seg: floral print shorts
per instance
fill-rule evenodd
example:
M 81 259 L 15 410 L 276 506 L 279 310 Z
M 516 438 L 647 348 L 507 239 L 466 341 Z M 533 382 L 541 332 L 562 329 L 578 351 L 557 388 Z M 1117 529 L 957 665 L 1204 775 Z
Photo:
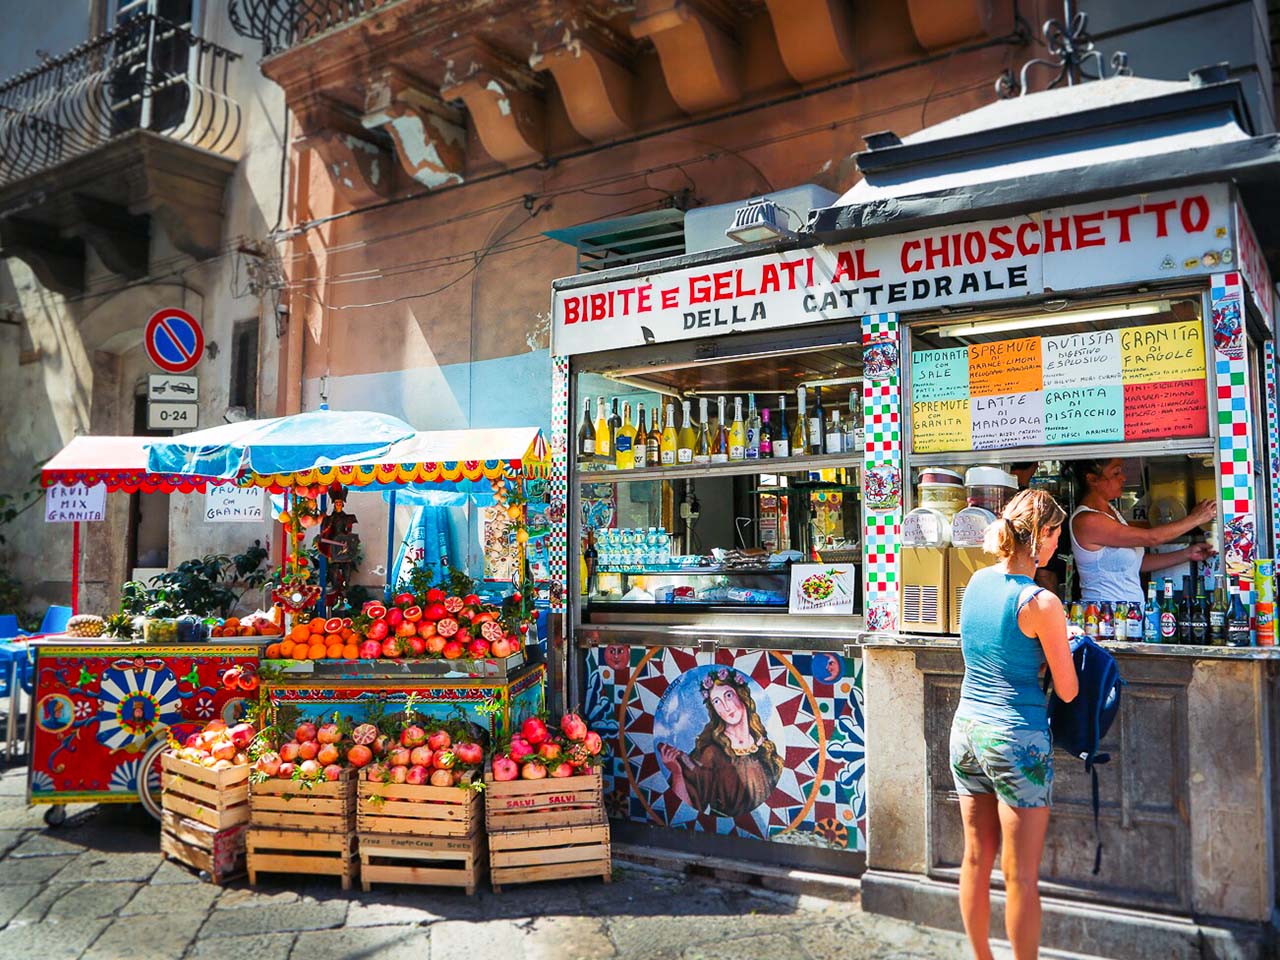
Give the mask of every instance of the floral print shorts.
M 956 791 L 962 795 L 995 794 L 999 800 L 1012 807 L 1027 808 L 1048 806 L 1051 801 L 1053 779 L 1052 744 L 1048 730 L 1000 726 L 957 716 L 953 721 L 950 737 L 950 760 Z

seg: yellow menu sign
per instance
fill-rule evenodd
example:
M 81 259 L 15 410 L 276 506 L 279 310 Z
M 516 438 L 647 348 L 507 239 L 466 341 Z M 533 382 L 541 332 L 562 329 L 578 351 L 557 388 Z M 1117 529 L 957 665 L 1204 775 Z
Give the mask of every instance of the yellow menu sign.
M 961 451 L 971 449 L 972 421 L 969 398 L 955 400 L 925 401 L 912 403 L 913 450 L 918 453 Z
M 1205 379 L 1206 373 L 1203 327 L 1198 320 L 1125 329 L 1121 334 L 1122 368 L 1123 381 L 1127 384 Z

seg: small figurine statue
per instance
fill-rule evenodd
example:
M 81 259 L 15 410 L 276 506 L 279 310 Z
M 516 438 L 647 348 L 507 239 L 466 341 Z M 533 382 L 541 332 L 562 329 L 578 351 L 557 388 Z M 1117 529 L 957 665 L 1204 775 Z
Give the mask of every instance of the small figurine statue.
M 358 523 L 357 516 L 344 512 L 347 489 L 339 484 L 334 484 L 329 491 L 332 503 L 332 510 L 321 522 L 317 545 L 327 562 L 327 586 L 331 595 L 343 595 L 358 557 L 360 538 L 352 529 Z

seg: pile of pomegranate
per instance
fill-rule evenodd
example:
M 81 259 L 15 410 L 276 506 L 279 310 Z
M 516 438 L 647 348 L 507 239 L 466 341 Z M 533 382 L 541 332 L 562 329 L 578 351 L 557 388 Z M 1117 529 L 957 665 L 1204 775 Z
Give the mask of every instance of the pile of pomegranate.
M 585 721 L 576 713 L 565 713 L 556 729 L 539 717 L 530 717 L 522 723 L 519 730 L 492 759 L 491 770 L 494 781 L 531 780 L 568 777 L 582 774 L 590 767 L 599 765 L 603 744 L 601 737 L 587 728 Z
M 266 778 L 337 781 L 344 770 L 343 733 L 339 725 L 334 722 L 319 724 L 306 721 L 297 725 L 291 739 L 280 743 L 276 749 L 260 752 L 255 763 L 255 772 Z
M 169 752 L 180 759 L 214 770 L 220 770 L 249 763 L 248 749 L 256 734 L 255 728 L 249 723 L 240 723 L 229 727 L 220 719 L 210 720 L 201 732 L 192 734 L 179 746 L 175 747 Z
M 482 602 L 476 594 L 453 596 L 438 588 L 431 588 L 420 600 L 411 593 L 400 593 L 387 605 L 374 601 L 365 604 L 352 626 L 360 638 L 359 655 L 360 659 L 434 657 L 452 660 L 465 659 L 504 658 L 521 651 L 521 636 L 529 630 L 526 622 L 511 630 L 504 622 L 500 608 Z
M 363 731 L 363 738 L 374 736 L 368 744 L 357 743 L 351 753 L 362 751 L 358 757 L 349 755 L 353 765 L 364 767 L 364 779 L 373 782 L 447 787 L 472 783 L 483 765 L 484 751 L 481 744 L 441 727 L 429 730 L 415 723 L 408 723 L 394 740 L 382 735 L 370 723 L 356 729 L 359 735 L 366 726 L 373 732 Z

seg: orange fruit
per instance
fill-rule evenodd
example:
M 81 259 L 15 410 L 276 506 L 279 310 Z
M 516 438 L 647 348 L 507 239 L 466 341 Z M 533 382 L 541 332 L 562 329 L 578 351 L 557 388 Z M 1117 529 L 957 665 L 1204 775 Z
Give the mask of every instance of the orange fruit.
M 252 625 L 248 625 L 246 626 L 240 626 L 237 631 L 239 636 L 244 637 L 251 637 L 256 635 L 256 631 Z
M 344 627 L 339 634 L 344 642 L 348 642 L 354 639 L 354 631 L 349 627 Z
M 278 659 L 280 658 L 282 643 L 274 643 L 268 645 L 265 650 L 265 655 L 267 659 Z
M 308 626 L 309 630 L 312 635 L 319 635 L 324 633 L 324 621 L 318 618 L 315 618 L 308 622 Z
M 322 637 L 322 641 L 326 647 L 337 645 L 342 646 L 342 638 L 336 634 L 326 634 Z
M 293 639 L 288 639 L 277 645 L 280 657 L 286 659 L 290 658 L 294 655 L 295 645 Z
M 342 649 L 342 656 L 344 659 L 353 660 L 358 658 L 359 653 L 358 646 L 353 643 L 347 643 Z
M 306 624 L 298 623 L 291 628 L 290 637 L 296 642 L 308 642 L 310 635 L 310 629 Z
M 292 659 L 305 660 L 309 658 L 309 648 L 306 644 L 300 643 L 294 646 L 292 654 Z
M 228 617 L 224 622 L 224 626 L 229 628 L 236 629 L 240 627 L 240 622 L 239 618 L 232 616 L 234 617 Z
M 309 659 L 324 659 L 326 655 L 326 649 L 321 643 L 315 643 L 310 646 L 308 650 L 308 655 Z
M 341 659 L 343 655 L 343 646 L 339 643 L 335 643 L 329 645 L 326 649 L 326 658 L 331 659 Z

